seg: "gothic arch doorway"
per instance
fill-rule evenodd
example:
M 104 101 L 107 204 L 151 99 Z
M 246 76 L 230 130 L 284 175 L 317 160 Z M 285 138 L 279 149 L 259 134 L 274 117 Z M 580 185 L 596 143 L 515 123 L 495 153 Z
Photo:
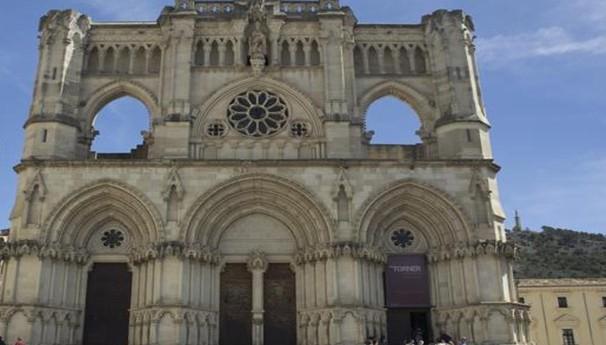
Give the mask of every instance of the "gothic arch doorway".
M 221 236 L 219 249 L 226 261 L 220 277 L 220 322 L 219 345 L 296 345 L 296 331 L 296 280 L 290 264 L 296 248 L 296 243 L 293 235 L 286 224 L 266 213 L 257 210 L 244 216 L 231 224 Z
M 83 340 L 83 345 L 106 345 L 110 344 L 125 345 L 129 343 L 129 312 L 131 300 L 131 294 L 132 276 L 126 263 L 95 263 L 88 275 L 87 285 Z

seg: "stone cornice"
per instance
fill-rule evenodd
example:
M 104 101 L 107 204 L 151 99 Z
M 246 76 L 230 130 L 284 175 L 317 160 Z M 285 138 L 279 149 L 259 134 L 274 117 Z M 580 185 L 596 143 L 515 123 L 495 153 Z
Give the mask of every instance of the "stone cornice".
M 42 259 L 50 259 L 74 263 L 82 265 L 86 264 L 89 258 L 89 254 L 85 249 L 68 246 L 63 246 L 56 244 L 44 245 L 37 241 L 31 240 L 24 240 L 20 241 L 13 241 L 0 244 L 0 256 L 2 259 L 15 258 L 26 256 L 36 256 Z
M 501 256 L 510 259 L 514 259 L 517 257 L 518 249 L 513 242 L 509 242 L 480 240 L 475 242 L 465 242 L 436 247 L 431 248 L 427 256 L 430 262 L 434 263 L 451 260 L 477 257 L 484 256 Z
M 23 127 L 25 129 L 30 125 L 36 123 L 43 123 L 54 122 L 62 124 L 73 127 L 79 130 L 81 129 L 80 124 L 77 120 L 67 115 L 61 114 L 56 114 L 50 115 L 46 114 L 40 115 L 42 114 L 37 114 L 29 117 Z
M 365 166 L 370 166 L 374 167 L 380 164 L 385 167 L 389 162 L 395 167 L 413 167 L 417 168 L 430 167 L 485 167 L 497 173 L 501 168 L 491 160 L 475 159 L 457 160 L 419 160 L 412 162 L 403 162 L 398 160 L 384 159 L 320 159 L 298 160 L 256 160 L 252 161 L 232 160 L 205 160 L 183 159 L 177 160 L 149 159 L 147 160 L 24 160 L 15 167 L 15 171 L 20 172 L 30 167 L 38 168 L 43 167 L 69 167 L 74 168 L 81 167 L 85 168 L 94 167 L 176 167 L 180 168 L 195 167 L 239 167 L 243 165 L 260 168 L 277 166 L 284 167 L 339 167 L 346 166 L 350 167 Z
M 436 316 L 436 324 L 442 327 L 450 322 L 456 322 L 462 319 L 471 322 L 478 317 L 482 320 L 487 320 L 492 313 L 499 313 L 505 317 L 508 322 L 521 321 L 531 322 L 532 320 L 530 313 L 530 306 L 517 303 L 497 302 L 486 302 L 467 306 L 448 308 L 434 308 L 433 310 Z
M 387 258 L 386 254 L 377 248 L 370 247 L 364 244 L 344 242 L 345 243 L 336 243 L 318 247 L 305 249 L 296 254 L 295 259 L 296 264 L 299 265 L 343 257 L 349 257 L 366 260 L 372 262 L 383 264 L 387 263 Z
M 219 263 L 220 257 L 218 253 L 210 248 L 199 245 L 186 245 L 182 242 L 173 241 L 175 242 L 164 242 L 133 248 L 132 253 L 130 256 L 131 260 L 134 264 L 138 264 L 163 258 L 174 257 L 181 259 L 187 259 L 215 265 Z

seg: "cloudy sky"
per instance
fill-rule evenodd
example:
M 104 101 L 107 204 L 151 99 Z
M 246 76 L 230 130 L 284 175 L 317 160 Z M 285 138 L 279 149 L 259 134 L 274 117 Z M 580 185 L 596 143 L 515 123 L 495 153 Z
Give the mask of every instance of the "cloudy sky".
M 497 163 L 503 167 L 500 177 L 500 188 L 504 206 L 511 217 L 517 208 L 523 216 L 524 225 L 534 229 L 548 225 L 606 234 L 606 0 L 544 0 L 522 1 L 490 0 L 341 0 L 354 9 L 361 23 L 418 23 L 422 15 L 439 8 L 460 8 L 473 15 L 476 24 L 479 61 L 486 106 L 493 127 L 492 136 Z M 0 120 L 0 228 L 9 227 L 8 217 L 15 193 L 16 176 L 12 169 L 20 157 L 23 138 L 22 126 L 28 113 L 37 58 L 37 27 L 39 17 L 51 8 L 76 8 L 98 21 L 117 20 L 155 20 L 163 5 L 169 4 L 171 0 L 46 0 L 15 2 L 11 10 L 0 12 Z M 119 143 L 134 146 L 138 140 L 137 134 L 145 127 L 144 109 L 132 101 L 123 100 L 110 104 L 98 118 L 97 127 L 102 131 L 96 149 L 114 151 Z M 395 100 L 383 99 L 372 107 L 369 120 L 371 127 L 377 131 L 377 142 L 409 142 L 416 120 L 406 106 Z

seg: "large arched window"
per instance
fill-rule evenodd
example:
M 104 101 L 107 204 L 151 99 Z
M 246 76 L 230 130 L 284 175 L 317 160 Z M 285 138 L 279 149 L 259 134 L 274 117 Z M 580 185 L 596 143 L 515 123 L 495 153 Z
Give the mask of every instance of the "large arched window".
M 132 150 L 141 149 L 138 146 L 143 144 L 143 140 L 142 131 L 149 131 L 150 116 L 149 111 L 141 101 L 129 96 L 124 96 L 109 103 L 100 110 L 95 117 L 93 124 L 94 129 L 97 134 L 90 149 L 98 154 L 111 153 L 131 153 Z
M 419 119 L 416 113 L 408 104 L 393 96 L 387 96 L 379 99 L 372 103 L 368 109 L 366 115 L 366 130 L 375 132 L 370 144 L 393 144 L 404 145 L 419 144 L 421 140 L 417 133 L 421 127 Z

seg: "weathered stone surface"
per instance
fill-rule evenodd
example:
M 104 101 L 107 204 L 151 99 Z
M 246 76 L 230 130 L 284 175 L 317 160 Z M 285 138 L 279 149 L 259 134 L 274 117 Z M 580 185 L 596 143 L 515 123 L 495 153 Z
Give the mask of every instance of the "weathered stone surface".
M 526 307 L 517 303 L 511 268 L 515 248 L 507 244 L 503 228 L 504 215 L 500 203 L 486 117 L 478 89 L 471 19 L 461 12 L 436 11 L 417 25 L 358 25 L 352 11 L 335 0 L 288 2 L 255 0 L 252 12 L 248 2 L 177 1 L 153 23 L 97 23 L 74 11 L 52 11 L 42 19 L 39 69 L 19 174 L 19 192 L 12 215 L 10 242 L 2 248 L 3 278 L 0 293 L 0 335 L 25 337 L 29 344 L 79 344 L 82 338 L 87 272 L 95 262 L 129 262 L 133 277 L 130 344 L 219 344 L 219 280 L 225 263 L 249 263 L 254 279 L 254 344 L 262 344 L 263 298 L 263 268 L 269 263 L 290 263 L 297 279 L 298 344 L 361 344 L 367 336 L 386 333 L 382 277 L 387 256 L 398 254 L 424 254 L 429 257 L 434 332 L 443 331 L 485 344 L 528 344 Z M 151 126 L 142 147 L 131 154 L 104 159 L 89 152 L 95 133 L 91 122 L 105 104 L 126 94 L 138 99 L 149 109 Z M 408 102 L 419 115 L 421 143 L 415 146 L 371 146 L 363 124 L 369 104 L 388 94 Z M 390 236 L 401 228 L 415 235 L 409 246 L 395 246 Z

